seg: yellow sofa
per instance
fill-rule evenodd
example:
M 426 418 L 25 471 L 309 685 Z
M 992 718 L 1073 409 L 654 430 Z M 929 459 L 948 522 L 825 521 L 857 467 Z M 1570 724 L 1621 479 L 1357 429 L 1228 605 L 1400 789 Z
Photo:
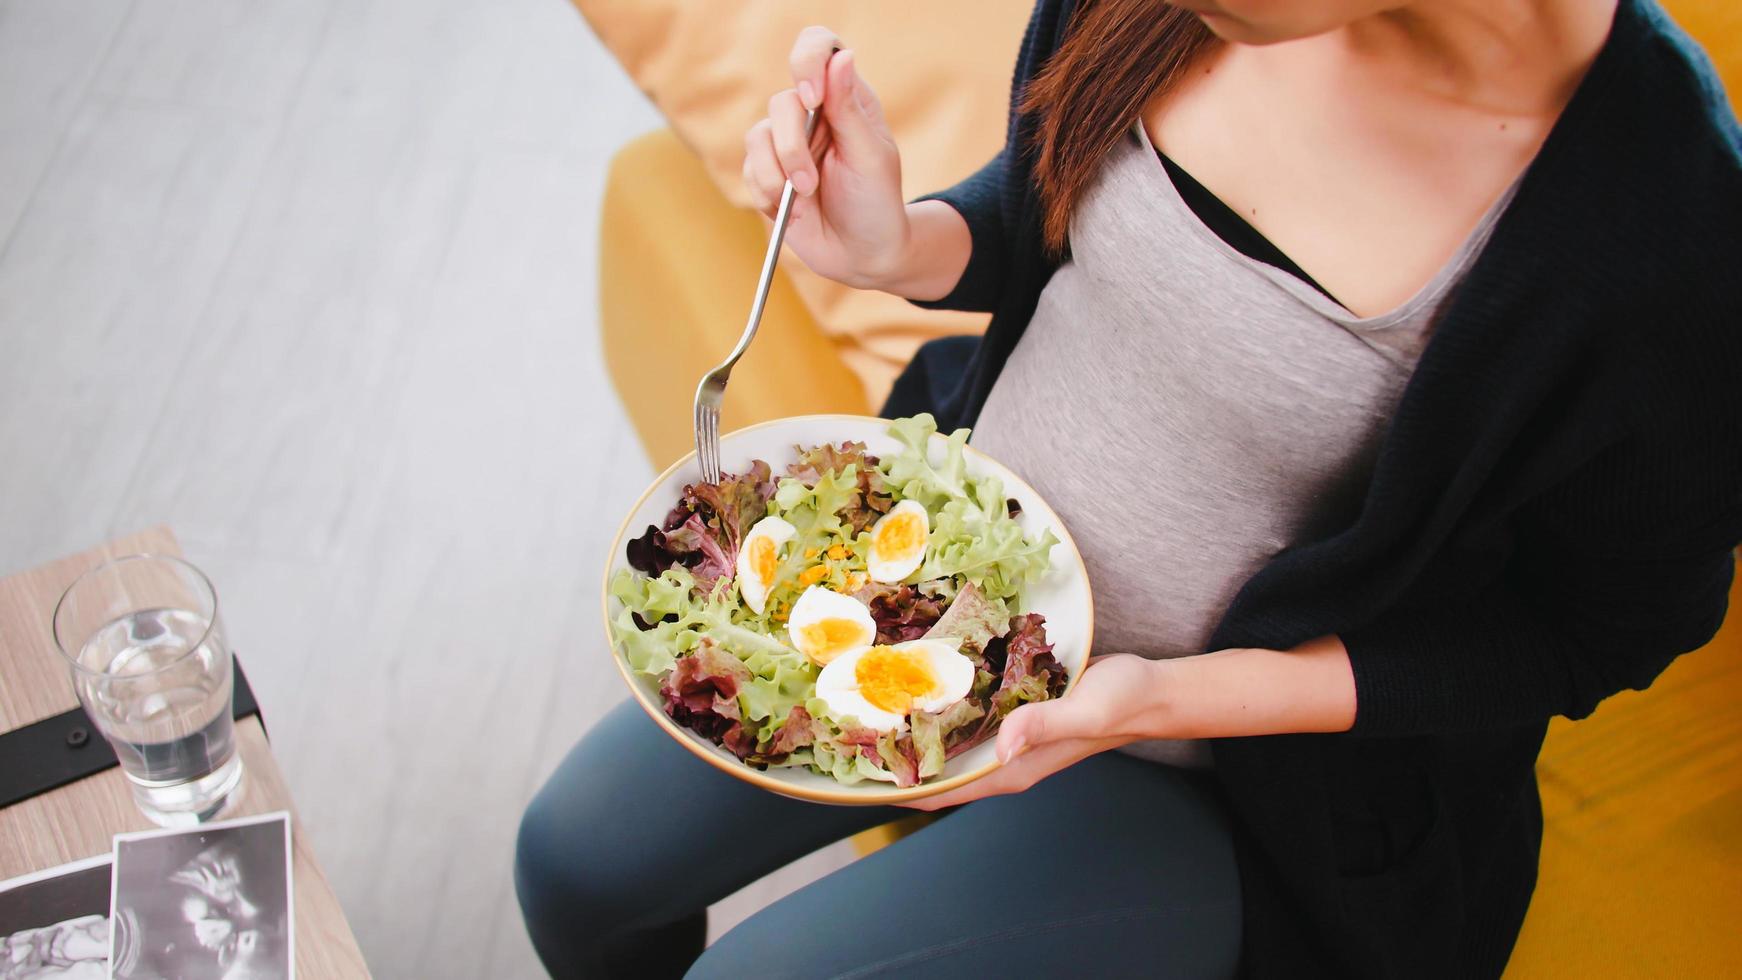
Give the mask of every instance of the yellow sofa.
M 1656 976 L 1709 978 L 1742 972 L 1742 802 L 1742 618 L 1739 611 L 1707 647 L 1683 657 L 1646 692 L 1620 694 L 1583 722 L 1554 721 L 1538 765 L 1546 825 L 1537 893 L 1507 973 L 1511 977 Z M 611 375 L 650 459 L 660 468 L 691 449 L 690 402 L 696 380 L 728 350 L 743 325 L 768 232 L 762 219 L 729 203 L 697 157 L 669 130 L 638 137 L 617 155 L 608 178 L 601 230 L 600 298 L 603 347 Z M 777 275 L 759 338 L 734 373 L 721 420 L 726 431 L 769 418 L 820 412 L 875 412 L 862 380 L 840 357 L 841 339 L 821 327 L 789 280 Z M 1680 0 L 1669 9 L 1712 53 L 1733 94 L 1742 91 L 1742 5 L 1726 0 Z M 1740 576 L 1731 609 L 1742 609 Z M 867 842 L 899 835 L 887 829 Z

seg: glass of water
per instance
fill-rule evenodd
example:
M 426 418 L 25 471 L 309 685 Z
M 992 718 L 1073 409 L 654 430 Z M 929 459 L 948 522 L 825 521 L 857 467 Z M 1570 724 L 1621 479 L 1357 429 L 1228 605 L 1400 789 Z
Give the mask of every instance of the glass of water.
M 111 743 L 144 814 L 162 827 L 191 825 L 218 815 L 239 793 L 243 771 L 233 735 L 233 661 L 219 618 L 215 593 L 207 577 L 190 563 L 168 556 L 132 555 L 111 560 L 81 575 L 62 595 L 53 616 L 56 644 L 69 663 L 73 683 L 87 714 Z

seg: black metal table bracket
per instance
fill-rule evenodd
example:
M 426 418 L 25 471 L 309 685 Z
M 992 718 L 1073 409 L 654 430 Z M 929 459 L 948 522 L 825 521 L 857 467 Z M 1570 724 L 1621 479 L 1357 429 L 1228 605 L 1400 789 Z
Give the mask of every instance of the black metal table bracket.
M 113 750 L 81 706 L 68 711 L 13 730 L 0 735 L 0 809 L 119 765 Z M 237 719 L 261 714 L 238 658 L 234 663 L 233 715 Z

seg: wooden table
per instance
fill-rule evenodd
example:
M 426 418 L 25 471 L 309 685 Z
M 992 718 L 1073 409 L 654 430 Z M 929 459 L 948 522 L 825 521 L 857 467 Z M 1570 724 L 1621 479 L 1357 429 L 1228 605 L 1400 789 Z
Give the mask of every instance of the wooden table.
M 80 573 L 109 557 L 141 552 L 180 555 L 178 544 L 168 528 L 156 528 L 0 581 L 0 731 L 9 731 L 78 706 L 65 664 L 54 646 L 51 617 L 60 594 Z M 110 851 L 114 833 L 155 828 L 135 807 L 126 779 L 117 767 L 0 810 L 0 880 Z M 345 916 L 308 843 L 306 833 L 292 817 L 296 974 L 305 980 L 370 976 Z M 249 717 L 236 723 L 236 737 L 245 768 L 243 799 L 231 817 L 295 809 L 258 717 Z

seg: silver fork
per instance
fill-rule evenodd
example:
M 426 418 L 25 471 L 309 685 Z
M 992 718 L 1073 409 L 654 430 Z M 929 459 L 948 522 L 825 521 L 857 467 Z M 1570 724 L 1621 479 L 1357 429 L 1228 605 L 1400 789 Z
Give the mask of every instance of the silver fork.
M 703 377 L 697 387 L 694 403 L 695 441 L 702 481 L 716 484 L 721 480 L 718 427 L 721 403 L 732 369 L 751 343 L 758 329 L 776 266 L 795 195 L 793 184 L 788 180 L 784 184 L 752 306 L 742 336 L 726 359 Z M 808 141 L 814 131 L 818 110 L 810 110 L 806 116 L 805 135 Z

